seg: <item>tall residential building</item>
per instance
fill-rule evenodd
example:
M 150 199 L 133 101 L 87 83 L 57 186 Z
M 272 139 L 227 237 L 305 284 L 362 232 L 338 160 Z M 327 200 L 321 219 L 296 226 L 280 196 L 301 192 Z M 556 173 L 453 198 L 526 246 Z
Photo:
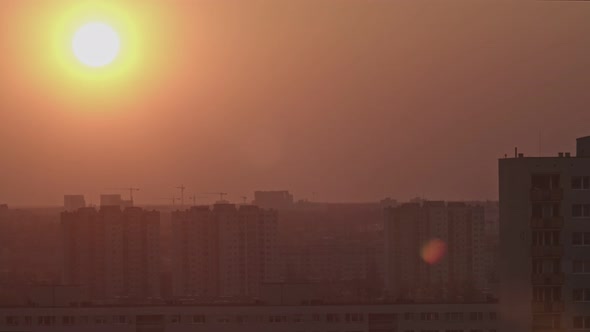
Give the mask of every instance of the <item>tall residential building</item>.
M 86 207 L 86 204 L 85 199 L 83 195 L 64 195 L 64 209 L 67 211 L 74 211 L 80 208 Z
M 502 318 L 506 325 L 503 331 L 555 331 L 590 330 L 590 136 L 577 139 L 577 153 L 574 158 L 567 152 L 554 157 L 526 157 L 522 154 L 499 160 L 500 228 L 500 295 Z
M 63 283 L 84 286 L 88 293 L 88 297 L 94 301 L 109 302 L 116 298 L 142 299 L 159 297 L 160 258 L 159 237 L 160 215 L 158 211 L 148 211 L 135 207 L 122 210 L 117 206 L 106 206 L 98 210 L 91 208 L 82 208 L 75 211 L 66 211 L 61 214 L 63 241 Z
M 115 206 L 122 208 L 132 207 L 133 206 L 133 202 L 131 199 L 127 200 L 122 199 L 121 195 L 119 194 L 104 194 L 100 195 L 100 206 L 102 207 Z
M 265 210 L 253 205 L 236 205 L 225 203 L 219 203 L 210 208 L 206 206 L 194 207 L 188 210 L 173 212 L 172 219 L 173 244 L 172 253 L 172 261 L 173 295 L 178 296 L 215 297 L 258 297 L 260 284 L 266 282 L 276 282 L 279 278 L 277 239 L 278 217 L 275 210 Z
M 398 299 L 427 300 L 438 300 L 469 296 L 481 293 L 486 287 L 486 276 L 483 264 L 482 242 L 484 234 L 484 211 L 482 206 L 473 206 L 460 202 L 424 201 L 425 202 L 408 203 L 395 207 L 386 208 L 384 228 L 385 254 L 385 284 L 389 296 Z
M 269 209 L 276 209 L 280 210 L 290 208 L 292 208 L 294 201 L 293 195 L 288 191 L 255 191 L 254 195 L 255 197 L 254 204 L 262 208 Z

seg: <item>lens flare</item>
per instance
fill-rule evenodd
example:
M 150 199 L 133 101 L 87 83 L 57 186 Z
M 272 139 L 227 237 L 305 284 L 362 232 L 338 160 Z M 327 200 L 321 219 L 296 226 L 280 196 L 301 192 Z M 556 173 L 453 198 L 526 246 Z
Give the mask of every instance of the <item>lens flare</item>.
M 421 258 L 427 263 L 431 265 L 438 263 L 445 255 L 447 250 L 447 245 L 443 240 L 435 238 L 429 241 L 422 247 L 421 252 Z

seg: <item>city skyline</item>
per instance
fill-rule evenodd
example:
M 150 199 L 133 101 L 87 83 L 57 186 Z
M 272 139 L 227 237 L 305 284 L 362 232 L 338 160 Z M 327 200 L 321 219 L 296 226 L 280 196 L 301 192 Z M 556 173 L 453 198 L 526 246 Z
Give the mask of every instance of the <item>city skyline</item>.
M 0 331 L 229 332 L 544 332 L 590 331 L 590 45 L 590 1 L 242 0 L 21 0 L 0 2 L 0 302 Z

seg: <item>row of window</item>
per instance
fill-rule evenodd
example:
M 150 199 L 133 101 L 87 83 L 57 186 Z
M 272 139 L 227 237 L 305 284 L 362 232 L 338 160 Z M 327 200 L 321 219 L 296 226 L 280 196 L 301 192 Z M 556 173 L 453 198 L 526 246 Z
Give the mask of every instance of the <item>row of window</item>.
M 471 312 L 467 313 L 459 312 L 448 312 L 444 313 L 430 312 L 424 312 L 420 313 L 404 313 L 404 320 L 418 320 L 427 321 L 434 320 L 457 321 L 462 321 L 467 319 L 473 321 L 481 321 L 485 319 L 493 320 L 497 320 L 497 313 L 493 312 L 486 313 L 482 312 Z
M 590 190 L 590 176 L 573 176 L 571 179 L 571 188 L 575 190 Z
M 26 326 L 37 325 L 44 326 L 67 325 L 106 324 L 124 324 L 133 323 L 137 319 L 133 316 L 116 315 L 112 316 L 69 316 L 6 316 L 4 319 L 5 324 L 9 326 L 17 326 L 22 325 Z M 268 316 L 260 315 L 238 316 L 209 317 L 205 315 L 173 315 L 167 316 L 166 322 L 177 324 L 181 323 L 200 324 L 211 323 L 215 322 L 222 323 L 228 323 L 232 322 L 239 323 L 251 322 L 264 323 L 264 322 L 273 323 L 301 322 L 305 321 L 305 315 L 298 314 L 294 315 L 272 315 Z M 419 313 L 406 313 L 402 315 L 392 314 L 388 314 L 392 320 L 402 319 L 409 320 L 433 321 L 435 320 L 458 321 L 468 320 L 472 321 L 497 320 L 497 313 L 493 312 L 470 312 L 466 313 L 460 312 L 448 312 L 444 313 L 432 312 L 423 312 Z M 360 313 L 329 313 L 325 314 L 312 314 L 310 317 L 311 321 L 318 322 L 338 323 L 340 322 L 351 323 L 364 322 L 366 318 L 364 314 Z M 166 317 L 161 316 L 163 320 Z
M 577 289 L 573 289 L 573 292 L 572 297 L 574 302 L 590 302 L 590 288 L 579 288 Z
M 560 231 L 532 231 L 532 245 L 547 246 L 556 245 L 560 244 Z M 590 246 L 590 232 L 572 232 L 572 245 L 577 246 Z
M 550 189 L 559 188 L 560 182 L 560 176 L 556 174 L 550 175 L 541 174 L 539 175 L 532 175 L 531 182 L 532 188 L 545 189 Z M 576 190 L 590 190 L 590 176 L 571 176 L 571 189 Z
M 561 217 L 561 209 L 559 203 L 536 203 L 531 206 L 531 216 L 534 218 L 542 218 Z M 590 204 L 584 203 L 577 203 L 571 205 L 571 214 L 573 218 L 590 218 Z
M 538 259 L 532 261 L 532 274 L 557 273 L 561 273 L 561 260 L 557 259 L 553 260 L 542 260 Z M 590 260 L 572 260 L 572 272 L 576 274 L 590 273 Z
M 533 287 L 533 301 L 538 302 L 542 302 L 561 301 L 561 287 Z
M 556 245 L 560 244 L 560 232 L 558 231 L 533 231 L 532 234 L 532 245 L 539 246 L 545 246 Z
M 590 260 L 574 260 L 573 263 L 572 268 L 572 272 L 575 273 L 579 274 L 586 273 L 590 273 Z
M 484 330 L 480 329 L 472 329 L 468 330 L 458 329 L 448 329 L 446 330 L 406 330 L 403 332 L 484 332 Z M 496 332 L 496 330 L 494 329 L 492 329 L 487 332 Z
M 590 244 L 590 232 L 575 232 L 573 233 L 572 234 L 572 245 L 577 246 L 589 246 Z
M 590 316 L 574 316 L 573 319 L 573 328 L 578 329 L 590 329 Z

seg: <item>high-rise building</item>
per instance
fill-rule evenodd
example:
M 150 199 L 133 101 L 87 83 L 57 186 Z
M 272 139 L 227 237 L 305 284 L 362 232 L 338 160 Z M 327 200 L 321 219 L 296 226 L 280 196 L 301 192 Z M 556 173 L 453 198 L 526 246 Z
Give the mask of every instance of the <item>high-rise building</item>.
M 217 203 L 212 209 L 207 206 L 194 207 L 188 210 L 173 212 L 172 219 L 173 244 L 172 253 L 173 266 L 172 271 L 173 294 L 177 296 L 216 297 L 258 297 L 260 284 L 264 282 L 276 282 L 279 278 L 277 240 L 278 217 L 276 211 L 262 209 L 256 206 L 248 205 L 237 206 L 226 203 Z
M 590 136 L 577 139 L 577 153 L 575 157 L 568 153 L 560 153 L 554 157 L 525 157 L 521 154 L 499 160 L 500 228 L 500 308 L 502 312 L 502 320 L 507 324 L 502 331 L 564 331 L 590 329 Z
M 269 209 L 284 209 L 291 208 L 294 203 L 294 199 L 292 194 L 288 191 L 255 191 L 255 197 L 254 204 L 262 208 Z
M 83 195 L 64 195 L 64 209 L 67 211 L 74 211 L 81 208 L 85 207 L 86 205 L 85 199 Z
M 159 237 L 160 216 L 158 211 L 147 211 L 137 207 L 127 208 L 122 210 L 117 206 L 106 206 L 98 210 L 91 208 L 82 208 L 75 211 L 66 211 L 61 214 L 63 241 L 63 283 L 71 285 L 83 285 L 88 293 L 88 297 L 94 301 L 109 302 L 117 298 L 142 299 L 159 297 L 160 258 Z
M 485 289 L 486 277 L 482 261 L 482 242 L 484 234 L 484 211 L 482 206 L 473 206 L 460 202 L 424 201 L 425 202 L 407 203 L 385 209 L 384 239 L 385 243 L 385 284 L 389 296 L 398 299 L 425 300 L 436 300 L 479 295 Z
M 133 206 L 133 202 L 131 199 L 127 200 L 122 199 L 121 195 L 119 194 L 102 194 L 100 197 L 100 206 L 102 207 L 115 206 L 122 208 L 131 207 Z

